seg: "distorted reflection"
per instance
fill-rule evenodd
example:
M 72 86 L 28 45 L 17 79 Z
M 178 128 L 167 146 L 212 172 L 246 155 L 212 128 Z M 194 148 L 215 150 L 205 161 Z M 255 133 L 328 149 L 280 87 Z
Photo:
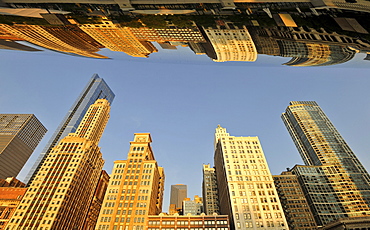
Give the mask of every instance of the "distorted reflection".
M 331 1 L 321 0 L 270 0 L 260 3 L 250 0 L 201 0 L 196 3 L 192 0 L 173 1 L 169 0 L 106 0 L 102 1 L 68 0 L 0 0 L 0 48 L 36 52 L 46 49 L 90 58 L 105 59 L 110 57 L 98 53 L 102 48 L 125 53 L 133 57 L 148 58 L 153 52 L 160 52 L 157 47 L 170 50 L 180 46 L 189 48 L 197 55 L 206 55 L 215 62 L 255 62 L 260 54 L 292 58 L 287 62 L 282 64 L 290 66 L 324 66 L 344 63 L 354 58 L 356 54 L 363 53 L 366 61 L 370 59 L 370 1 L 362 0 L 335 0 Z M 27 43 L 34 44 L 29 47 Z

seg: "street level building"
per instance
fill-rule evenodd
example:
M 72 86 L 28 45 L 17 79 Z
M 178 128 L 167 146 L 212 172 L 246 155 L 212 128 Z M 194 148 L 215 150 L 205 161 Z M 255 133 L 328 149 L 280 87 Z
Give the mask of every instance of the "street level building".
M 104 162 L 98 144 L 102 135 L 109 118 L 110 104 L 106 99 L 98 99 L 94 104 L 90 106 L 77 129 L 75 133 L 71 133 L 60 141 L 50 152 L 41 166 L 36 176 L 30 185 L 24 197 L 5 229 L 10 230 L 16 229 L 41 230 L 62 230 L 71 229 L 82 230 L 89 211 L 90 207 L 101 173 Z
M 164 171 L 162 167 L 158 167 L 157 161 L 156 161 L 150 144 L 152 140 L 149 133 L 136 133 L 134 139 L 130 144 L 130 148 L 127 160 L 121 160 L 115 161 L 107 191 L 105 195 L 104 200 L 96 227 L 97 230 L 146 230 L 148 215 L 158 215 L 162 210 L 162 206 L 164 186 Z
M 0 179 L 4 179 L 8 177 L 16 177 L 30 156 L 41 140 L 47 130 L 37 118 L 32 114 L 0 114 Z
M 194 200 L 192 200 L 189 198 L 185 198 L 182 203 L 182 211 L 183 215 L 191 215 L 195 216 L 196 215 L 201 215 L 199 214 L 203 213 L 203 204 L 202 197 L 199 197 L 198 195 L 194 195 Z
M 274 175 L 273 177 L 278 194 L 287 220 L 288 224 L 290 230 L 310 230 L 317 229 L 316 223 L 311 212 L 303 191 L 298 181 L 297 176 L 292 174 L 292 172 L 286 171 L 281 173 L 281 175 Z
M 283 114 L 282 118 L 306 166 L 297 165 L 292 168 L 291 172 L 298 177 L 298 180 L 302 187 L 318 226 L 323 226 L 330 222 L 340 218 L 370 215 L 370 177 L 366 170 L 342 137 L 316 102 L 312 101 L 292 101 Z
M 231 229 L 237 230 L 242 229 L 288 230 L 288 227 L 281 204 L 258 137 L 240 137 L 230 136 L 224 127 L 217 126 L 215 136 L 215 152 L 214 159 L 217 178 L 218 192 L 220 208 L 220 214 L 229 216 Z
M 115 96 L 112 91 L 104 80 L 104 79 L 99 77 L 98 74 L 94 74 L 80 94 L 61 122 L 56 130 L 46 145 L 31 169 L 25 180 L 29 185 L 37 173 L 42 164 L 52 149 L 59 141 L 70 133 L 74 133 L 79 125 L 90 105 L 94 104 L 97 99 L 106 99 L 111 105 Z
M 204 213 L 207 215 L 213 215 L 213 213 L 215 213 L 219 214 L 218 198 L 217 177 L 216 179 L 215 169 L 210 167 L 210 164 L 206 164 L 208 165 L 203 165 L 203 180 L 202 187 L 203 201 Z
M 28 188 L 20 187 L 0 187 L 0 230 L 3 230 L 10 219 L 14 213 L 22 198 L 26 192 Z
M 165 230 L 169 229 L 174 230 L 229 230 L 230 228 L 227 215 L 206 215 L 204 214 L 192 216 L 194 215 L 179 216 L 178 214 L 172 215 L 167 215 L 163 213 L 156 216 L 149 216 L 147 225 L 149 230 L 157 230 L 161 229 Z

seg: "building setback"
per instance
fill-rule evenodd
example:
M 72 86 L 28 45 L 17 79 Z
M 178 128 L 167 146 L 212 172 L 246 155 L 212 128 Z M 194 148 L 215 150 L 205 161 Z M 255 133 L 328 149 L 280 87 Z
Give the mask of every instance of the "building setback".
M 8 177 L 16 177 L 28 159 L 43 137 L 47 130 L 37 118 L 32 114 L 0 114 L 0 179 L 4 179 Z
M 283 114 L 282 118 L 306 166 L 297 165 L 290 171 L 297 176 L 313 213 L 317 225 L 321 226 L 340 218 L 349 217 L 356 217 L 366 215 L 370 215 L 370 178 L 368 173 L 326 115 L 321 109 L 315 101 L 292 101 Z
M 210 164 L 206 165 L 203 165 L 203 181 L 202 185 L 203 203 L 204 211 L 206 215 L 211 215 L 215 213 L 219 214 L 218 197 L 217 180 L 215 172 L 215 169 L 210 167 Z
M 109 118 L 110 105 L 106 99 L 98 99 L 88 110 L 82 120 L 75 133 L 71 133 L 60 141 L 50 152 L 41 166 L 35 178 L 30 185 L 23 199 L 6 227 L 7 230 L 18 229 L 23 229 L 34 230 L 38 229 L 49 230 L 58 230 L 73 229 L 80 230 L 84 229 L 84 225 L 101 173 L 104 162 L 98 144 Z
M 114 166 L 112 172 L 111 177 L 100 213 L 96 227 L 97 230 L 146 230 L 146 227 L 148 215 L 158 215 L 162 210 L 162 206 L 164 186 L 164 181 L 165 177 L 163 168 L 158 166 L 156 161 L 150 144 L 152 140 L 149 133 L 136 133 L 134 139 L 130 144 L 130 148 L 127 160 L 119 160 L 114 162 Z
M 94 104 L 97 99 L 107 99 L 111 105 L 115 95 L 103 79 L 98 76 L 98 74 L 94 74 L 88 83 L 74 103 L 58 127 L 53 134 L 36 161 L 27 176 L 25 180 L 28 184 L 28 185 L 32 182 L 33 178 L 37 173 L 42 164 L 51 150 L 59 141 L 70 133 L 75 132 L 90 105 Z
M 288 229 L 288 227 L 279 198 L 260 143 L 258 137 L 239 137 L 231 136 L 227 133 L 225 128 L 217 126 L 215 136 L 215 152 L 214 159 L 217 178 L 218 192 L 220 208 L 220 214 L 229 216 L 231 229 L 252 229 L 279 230 Z
M 297 176 L 292 174 L 292 172 L 286 171 L 281 173 L 281 175 L 274 175 L 273 177 L 275 184 L 288 224 L 290 230 L 310 230 L 317 229 L 316 223 L 311 212 L 303 191 L 298 181 Z

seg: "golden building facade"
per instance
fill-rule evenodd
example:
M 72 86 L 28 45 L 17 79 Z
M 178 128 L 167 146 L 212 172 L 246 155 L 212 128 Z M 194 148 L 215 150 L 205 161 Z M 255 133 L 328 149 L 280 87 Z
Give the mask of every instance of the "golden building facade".
M 279 198 L 260 143 L 258 137 L 239 137 L 231 136 L 227 133 L 225 128 L 218 126 L 215 135 L 215 154 L 214 159 L 217 178 L 218 192 L 220 208 L 220 214 L 229 216 L 231 229 L 239 230 L 240 229 L 255 229 L 276 230 L 287 230 L 288 226 Z
M 27 190 L 28 189 L 23 186 L 19 187 L 0 187 L 0 230 L 6 229 L 5 228 L 5 226 L 14 213 L 15 210 Z
M 166 215 L 162 212 L 160 215 L 154 216 L 148 216 L 148 230 L 160 230 L 158 229 L 167 230 L 228 230 L 230 229 L 228 217 L 227 215 L 205 215 L 204 213 L 200 215 L 193 215 L 179 216 L 178 214 L 172 215 Z
M 164 186 L 164 181 L 165 177 L 163 168 L 158 166 L 156 161 L 150 144 L 152 141 L 149 133 L 136 133 L 134 139 L 130 144 L 130 148 L 127 160 L 121 160 L 115 161 L 111 176 L 110 182 L 104 200 L 100 213 L 96 229 L 101 230 L 141 230 L 146 229 L 148 215 L 158 215 L 162 210 L 162 206 Z
M 29 187 L 25 195 L 6 228 L 8 230 L 16 229 L 41 230 L 49 230 L 82 229 L 94 195 L 95 189 L 99 180 L 104 162 L 98 144 L 107 122 L 109 118 L 110 105 L 106 99 L 98 99 L 94 104 L 90 106 L 75 133 L 71 133 L 60 141 L 52 150 L 43 163 L 35 178 Z

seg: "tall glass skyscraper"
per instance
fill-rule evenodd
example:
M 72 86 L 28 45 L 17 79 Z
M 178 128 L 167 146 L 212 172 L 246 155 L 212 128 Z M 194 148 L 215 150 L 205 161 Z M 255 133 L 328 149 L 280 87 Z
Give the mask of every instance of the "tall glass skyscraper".
M 106 99 L 111 105 L 115 95 L 103 79 L 98 76 L 98 74 L 94 74 L 86 86 L 70 109 L 52 136 L 37 160 L 36 161 L 33 166 L 26 178 L 25 181 L 28 185 L 32 182 L 33 178 L 37 173 L 39 168 L 43 161 L 51 150 L 59 141 L 70 133 L 74 133 L 79 125 L 84 115 L 87 111 L 90 105 L 94 104 L 97 99 Z
M 292 101 L 283 114 L 282 118 L 306 166 L 295 166 L 292 171 L 298 178 L 302 186 L 318 225 L 324 225 L 329 222 L 342 217 L 353 217 L 365 215 L 370 215 L 370 178 L 368 173 L 342 137 L 315 101 Z

